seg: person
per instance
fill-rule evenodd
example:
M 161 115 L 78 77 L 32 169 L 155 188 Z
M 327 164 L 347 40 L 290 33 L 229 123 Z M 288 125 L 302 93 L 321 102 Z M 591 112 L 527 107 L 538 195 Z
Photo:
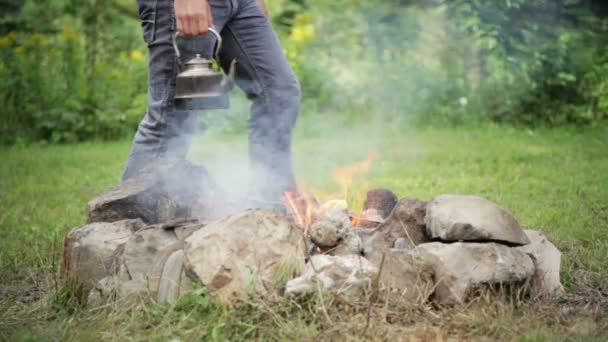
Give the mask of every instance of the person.
M 207 30 L 212 26 L 220 33 L 223 43 L 218 62 L 225 71 L 232 61 L 236 60 L 236 83 L 252 102 L 248 124 L 249 132 L 249 152 L 251 177 L 250 198 L 259 203 L 279 203 L 284 192 L 290 191 L 297 192 L 291 157 L 291 136 L 299 109 L 301 93 L 299 83 L 284 54 L 278 38 L 271 25 L 266 7 L 262 0 L 138 0 L 139 13 L 149 54 L 148 103 L 147 113 L 139 125 L 123 176 L 123 180 L 131 178 L 143 168 L 163 158 L 185 158 L 195 129 L 199 112 L 178 110 L 174 107 L 175 85 L 179 67 L 173 45 L 174 33 L 179 32 L 178 46 L 185 62 L 197 54 L 211 59 L 216 39 Z

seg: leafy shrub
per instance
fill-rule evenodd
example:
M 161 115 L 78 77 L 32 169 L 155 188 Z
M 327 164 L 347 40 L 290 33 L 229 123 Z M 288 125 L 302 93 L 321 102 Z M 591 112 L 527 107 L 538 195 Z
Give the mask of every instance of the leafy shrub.
M 606 118 L 608 111 L 608 59 L 604 51 L 608 43 L 608 5 L 599 0 L 439 0 L 431 2 L 419 0 L 391 0 L 380 2 L 353 0 L 281 0 L 270 2 L 275 27 L 303 89 L 303 114 L 340 115 L 347 122 L 377 119 L 387 122 L 409 120 L 421 123 L 459 124 L 485 120 L 531 125 L 594 124 Z M 133 0 L 58 0 L 50 3 L 40 0 L 5 0 L 0 18 L 0 144 L 11 144 L 17 141 L 70 142 L 91 139 L 111 139 L 133 133 L 145 110 L 146 74 L 145 48 Z M 246 129 L 241 115 L 232 120 L 235 131 Z M 245 106 L 235 106 L 234 112 L 245 112 Z
M 0 143 L 9 144 L 19 141 L 72 142 L 90 139 L 107 139 L 119 137 L 132 132 L 145 111 L 146 58 L 137 21 L 129 21 L 102 29 L 106 23 L 101 21 L 95 26 L 101 30 L 92 35 L 83 19 L 64 14 L 47 27 L 35 27 L 33 32 L 23 30 L 6 32 L 0 39 L 0 105 L 2 109 L 0 129 Z M 23 4 L 22 12 L 26 12 L 37 1 L 30 1 Z M 120 33 L 116 31 L 124 31 L 129 34 Z

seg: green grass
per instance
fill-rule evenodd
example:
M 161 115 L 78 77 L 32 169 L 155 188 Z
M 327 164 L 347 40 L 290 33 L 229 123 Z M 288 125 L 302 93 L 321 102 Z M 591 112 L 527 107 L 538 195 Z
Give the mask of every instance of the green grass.
M 44 340 L 53 339 L 104 339 L 165 340 L 175 337 L 190 339 L 332 339 L 346 335 L 354 339 L 386 339 L 413 334 L 422 338 L 434 338 L 446 335 L 534 340 L 564 339 L 583 337 L 601 340 L 608 336 L 608 292 L 608 125 L 591 128 L 528 129 L 491 125 L 462 128 L 436 128 L 414 129 L 402 124 L 383 124 L 351 125 L 308 119 L 299 122 L 294 143 L 296 168 L 300 182 L 325 198 L 347 198 L 352 207 L 360 207 L 366 190 L 373 187 L 390 187 L 401 197 L 428 199 L 443 193 L 478 194 L 498 203 L 512 212 L 524 226 L 541 230 L 564 251 L 562 279 L 573 299 L 563 303 L 525 303 L 493 302 L 468 308 L 438 310 L 410 308 L 395 312 L 380 308 L 373 313 L 369 330 L 363 332 L 366 309 L 314 298 L 270 304 L 255 300 L 237 310 L 218 307 L 203 296 L 189 295 L 174 306 L 162 308 L 151 303 L 126 313 L 111 307 L 98 310 L 68 308 L 52 287 L 61 256 L 61 241 L 68 230 L 84 223 L 86 202 L 118 181 L 130 146 L 130 141 L 59 146 L 26 146 L 0 149 L 0 190 L 0 339 Z M 218 178 L 239 174 L 246 161 L 246 136 L 212 133 L 196 141 L 190 157 L 207 165 Z M 332 170 L 365 159 L 371 151 L 378 154 L 368 171 L 355 174 L 347 189 L 340 188 L 332 177 Z M 246 184 L 245 177 L 236 184 Z

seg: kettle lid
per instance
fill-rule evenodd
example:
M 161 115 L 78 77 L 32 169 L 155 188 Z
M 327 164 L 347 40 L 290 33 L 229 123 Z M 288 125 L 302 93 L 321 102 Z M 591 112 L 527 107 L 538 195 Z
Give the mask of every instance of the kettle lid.
M 195 57 L 183 64 L 186 66 L 195 65 L 208 64 L 212 64 L 212 60 L 201 57 L 201 55 L 200 54 L 196 54 Z

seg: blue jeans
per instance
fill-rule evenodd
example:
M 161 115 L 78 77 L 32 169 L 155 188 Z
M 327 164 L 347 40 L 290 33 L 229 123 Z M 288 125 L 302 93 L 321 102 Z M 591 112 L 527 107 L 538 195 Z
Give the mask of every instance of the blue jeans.
M 291 158 L 291 134 L 299 109 L 301 94 L 299 84 L 284 54 L 279 41 L 268 20 L 255 0 L 210 0 L 215 27 L 221 34 L 223 41 L 219 64 L 226 71 L 232 60 L 237 59 L 236 83 L 252 102 L 249 120 L 249 148 L 252 185 L 250 191 L 250 196 L 263 201 L 277 201 L 282 193 L 296 187 Z M 179 68 L 172 41 L 176 28 L 173 0 L 139 0 L 139 11 L 145 40 L 149 50 L 148 110 L 138 128 L 123 176 L 123 180 L 136 175 L 138 171 L 160 159 L 174 159 L 185 158 L 194 133 L 198 116 L 197 112 L 175 110 L 174 103 L 176 76 Z M 198 54 L 208 58 L 212 56 L 215 39 L 212 34 L 206 36 L 178 40 L 183 62 Z

